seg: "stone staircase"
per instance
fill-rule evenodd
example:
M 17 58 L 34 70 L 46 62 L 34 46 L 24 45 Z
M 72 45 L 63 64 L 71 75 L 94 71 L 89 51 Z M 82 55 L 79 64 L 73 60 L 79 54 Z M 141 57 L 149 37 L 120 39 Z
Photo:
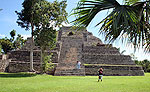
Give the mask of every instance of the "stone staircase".
M 143 76 L 144 75 L 144 71 L 141 66 L 133 65 L 112 65 L 98 64 L 100 65 L 95 64 L 91 65 L 93 64 L 89 65 L 91 64 L 87 65 L 85 65 L 85 71 L 86 75 L 95 76 L 99 74 L 97 72 L 99 68 L 103 68 L 104 72 L 103 71 L 104 76 Z
M 60 69 L 56 68 L 58 69 L 56 70 L 54 75 L 57 76 L 85 76 L 85 69 L 84 68 L 78 69 Z
M 85 46 L 83 49 L 82 59 L 85 64 L 85 74 L 87 75 L 94 76 L 92 75 L 97 75 L 97 72 L 99 68 L 103 68 L 104 70 L 104 75 L 107 76 L 143 76 L 144 74 L 144 72 L 141 66 L 134 65 L 136 64 L 132 61 L 130 56 L 128 55 L 121 55 L 118 50 L 117 48 L 113 47 L 107 47 L 104 45 L 100 45 L 102 46 Z
M 83 50 L 81 51 L 84 53 L 95 54 L 107 54 L 120 55 L 120 53 L 117 48 L 113 47 L 112 48 L 110 44 L 110 46 L 108 45 L 103 45 L 105 44 L 98 46 L 84 46 Z M 89 53 L 89 52 L 90 52 L 91 53 Z
M 56 68 L 55 74 L 53 75 L 58 76 L 85 76 L 85 69 L 83 65 L 82 66 L 81 64 L 81 69 L 76 69 L 76 65 L 77 61 L 80 61 L 81 63 L 82 64 L 81 58 L 82 56 L 81 52 L 82 50 L 82 40 L 79 36 L 79 38 L 77 38 L 73 36 L 69 37 L 64 37 L 60 40 L 62 40 L 61 46 L 59 47 L 61 47 L 59 60 L 58 65 Z
M 130 56 L 128 55 L 121 55 L 118 50 L 117 48 L 113 47 L 107 47 L 104 45 L 100 46 L 86 46 L 84 47 L 82 52 L 83 52 L 82 56 L 82 60 L 87 64 L 105 64 L 120 65 L 134 65 L 136 64 L 132 61 Z

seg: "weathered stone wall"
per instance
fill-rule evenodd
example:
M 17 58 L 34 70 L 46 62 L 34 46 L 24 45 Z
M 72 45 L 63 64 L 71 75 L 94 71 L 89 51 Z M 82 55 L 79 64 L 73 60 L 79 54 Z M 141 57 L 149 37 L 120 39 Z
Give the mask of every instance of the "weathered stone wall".
M 30 63 L 28 62 L 20 62 L 16 61 L 18 62 L 11 62 L 9 63 L 8 72 L 13 73 L 22 72 L 26 72 L 30 71 Z M 48 74 L 54 75 L 54 74 L 57 64 L 54 64 L 53 67 L 52 67 L 47 71 L 45 72 Z M 34 66 L 34 70 L 39 71 L 40 73 L 41 70 L 40 63 L 34 63 L 33 66 Z
M 31 62 L 29 61 L 30 59 L 30 51 L 24 50 L 20 50 L 18 51 L 14 51 L 10 52 L 11 54 L 10 53 L 9 58 L 13 61 L 26 62 Z M 41 59 L 40 54 L 41 54 L 40 50 L 34 50 L 33 55 L 33 61 L 36 62 L 40 62 L 40 57 Z M 56 63 L 58 62 L 58 56 L 57 51 L 52 51 L 53 55 L 52 57 L 52 61 Z
M 83 56 L 83 60 L 85 64 L 108 64 L 123 65 L 135 65 L 133 61 L 132 61 L 130 56 L 124 55 L 92 55 L 84 54 Z
M 17 50 L 19 51 L 14 51 L 10 52 L 9 57 L 11 59 L 11 63 L 10 61 L 9 65 L 7 69 L 7 72 L 28 72 L 30 69 L 30 60 L 29 62 L 30 58 L 30 51 L 28 50 Z M 34 50 L 33 53 L 33 61 L 34 65 L 33 65 L 35 70 L 40 72 L 41 71 L 40 64 L 40 57 L 41 59 L 40 54 L 41 54 L 40 50 Z M 53 53 L 52 60 L 53 63 L 57 63 L 58 61 L 58 56 L 57 51 L 53 50 L 54 51 L 50 51 Z M 51 70 L 46 73 L 53 74 L 56 67 L 55 65 L 54 69 Z
M 71 37 L 62 37 L 62 44 L 60 54 L 59 63 L 63 63 L 61 62 L 65 63 L 65 61 L 68 65 L 70 61 L 70 64 L 76 64 L 77 59 L 79 61 L 81 61 L 82 53 L 81 55 L 82 47 L 82 39 L 81 38 Z
M 86 32 L 82 34 L 88 34 L 87 35 L 86 38 L 87 36 L 87 41 L 84 41 L 84 46 L 96 46 L 98 44 L 96 43 L 103 44 L 103 42 L 98 38 L 94 36 L 93 35 L 93 34 L 89 32 Z M 85 40 L 84 35 L 83 36 L 83 37 Z
M 121 55 L 118 50 L 117 48 L 113 47 L 109 47 L 105 45 L 102 45 L 98 46 L 84 46 L 83 49 L 82 54 L 83 52 L 82 59 L 83 60 L 85 64 L 107 64 L 122 65 L 134 65 L 136 64 L 132 61 L 130 56 L 128 55 Z
M 76 65 L 77 61 L 80 61 L 82 64 L 82 49 L 83 41 L 82 37 L 79 36 L 81 35 L 75 35 L 71 36 L 65 36 L 61 37 L 61 47 L 59 60 L 58 64 L 59 63 L 56 69 L 55 74 L 56 75 L 85 75 L 84 69 L 82 69 L 80 70 L 82 71 L 77 71 L 76 69 Z M 82 68 L 84 66 L 80 67 Z M 77 36 L 79 37 L 76 37 Z
M 21 61 L 23 62 L 15 61 L 17 62 L 11 62 L 9 63 L 8 72 L 13 73 L 22 72 L 26 72 L 30 71 L 30 62 L 25 62 Z M 33 65 L 35 70 L 38 71 L 40 71 L 41 67 L 40 69 L 40 63 L 34 63 Z
M 113 66 L 109 65 L 86 65 L 85 67 L 85 71 L 86 75 L 94 76 L 98 75 L 98 72 L 97 72 L 99 68 L 103 68 L 104 71 L 103 72 L 104 76 L 144 76 L 144 72 L 142 68 L 143 67 L 132 65 L 127 65 L 123 66 L 111 65 Z
M 96 55 L 103 54 L 108 54 L 106 55 L 111 54 L 116 55 L 120 55 L 120 53 L 117 48 L 113 47 L 110 47 L 106 45 L 103 45 L 99 46 L 85 46 L 83 47 L 83 51 L 81 52 L 91 54 L 98 54 Z
M 8 67 L 9 63 L 11 60 L 9 59 L 5 59 L 7 60 L 0 60 L 0 72 L 5 72 L 7 67 Z
M 5 54 L 1 55 L 0 56 L 0 72 L 5 72 L 7 67 L 8 67 L 9 63 L 11 60 L 9 59 L 7 59 L 7 55 L 3 55 Z
M 31 62 L 29 61 L 30 59 L 30 51 L 24 50 L 21 50 L 17 51 L 12 51 L 10 55 L 9 54 L 9 58 L 13 59 L 11 60 L 14 61 L 27 62 Z M 33 54 L 33 58 L 34 62 L 39 62 L 40 60 L 40 51 L 34 51 Z

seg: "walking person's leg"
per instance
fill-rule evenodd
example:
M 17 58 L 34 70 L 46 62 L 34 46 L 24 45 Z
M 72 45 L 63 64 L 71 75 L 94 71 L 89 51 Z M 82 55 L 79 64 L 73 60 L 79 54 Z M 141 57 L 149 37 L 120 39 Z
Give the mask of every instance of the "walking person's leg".
M 79 65 L 77 65 L 77 69 L 79 69 Z
M 100 75 L 98 75 L 98 83 L 100 79 Z
M 103 75 L 100 76 L 101 82 L 102 80 Z

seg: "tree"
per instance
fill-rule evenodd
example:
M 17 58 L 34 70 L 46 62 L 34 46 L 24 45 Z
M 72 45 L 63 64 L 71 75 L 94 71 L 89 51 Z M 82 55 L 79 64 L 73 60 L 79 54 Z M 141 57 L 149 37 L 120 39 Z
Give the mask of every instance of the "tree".
M 4 53 L 7 54 L 7 52 L 21 48 L 24 44 L 26 40 L 24 40 L 22 36 L 19 34 L 18 34 L 16 39 L 15 40 L 16 31 L 14 30 L 13 29 L 10 33 L 11 38 L 8 39 L 7 37 L 0 39 L 0 47 L 1 45 L 0 49 L 1 47 L 2 50 L 1 50 L 0 51 L 1 53 L 3 49 Z
M 13 43 L 14 49 L 17 50 L 15 49 L 20 49 L 24 44 L 26 40 L 24 40 L 22 36 L 19 34 L 18 33 L 17 37 Z
M 2 53 L 2 47 L 0 43 L 0 56 Z
M 32 31 L 31 35 L 32 33 L 32 40 L 30 54 L 30 71 L 34 71 L 33 66 L 33 44 L 34 40 L 33 36 L 35 35 L 35 31 L 37 33 L 41 31 L 40 29 L 44 27 L 56 27 L 60 25 L 65 19 L 66 21 L 66 16 L 67 14 L 65 10 L 66 6 L 66 1 L 59 2 L 55 1 L 53 2 L 55 3 L 50 3 L 45 0 L 25 0 L 22 5 L 23 5 L 23 8 L 21 12 L 17 12 L 16 10 L 16 12 L 18 16 L 18 20 L 17 21 L 18 25 L 22 27 L 22 28 L 26 28 L 27 31 L 30 27 Z M 38 32 L 37 30 L 38 28 Z
M 34 34 L 35 38 L 35 42 L 36 42 L 39 47 L 40 45 L 41 51 L 41 66 L 44 65 L 43 68 L 45 71 L 45 67 L 46 65 L 44 59 L 48 55 L 47 52 L 44 51 L 48 49 L 50 50 L 54 48 L 56 43 L 56 31 L 55 27 L 60 27 L 61 23 L 67 21 L 66 15 L 67 17 L 67 12 L 65 11 L 66 5 L 66 1 L 60 1 L 62 2 L 55 1 L 52 3 L 45 1 L 44 1 L 39 4 L 37 2 L 36 6 L 35 11 L 37 14 L 38 17 L 39 15 L 39 20 L 36 26 L 37 26 L 35 31 Z
M 10 33 L 11 39 L 9 40 L 14 41 L 15 36 L 16 34 L 16 30 L 12 30 Z
M 134 48 L 137 48 L 141 46 L 144 46 L 146 50 L 150 50 L 150 31 L 149 16 L 149 1 L 138 2 L 131 5 L 121 5 L 115 0 L 80 0 L 77 6 L 74 10 L 74 13 L 71 14 L 76 16 L 76 19 L 73 21 L 71 22 L 75 25 L 79 27 L 87 27 L 94 17 L 100 12 L 104 10 L 113 9 L 107 17 L 106 17 L 95 26 L 97 26 L 101 25 L 100 29 L 99 30 L 100 33 L 104 33 L 106 42 L 107 41 L 112 42 L 118 38 L 126 39 L 127 37 L 128 42 L 132 43 L 134 46 Z M 123 37 L 126 36 L 126 38 Z M 133 1 L 135 0 L 132 0 Z
M 138 65 L 141 65 L 145 73 L 146 72 L 150 72 L 150 61 L 146 59 L 142 61 L 135 60 L 137 61 L 134 62 Z
M 20 27 L 27 29 L 25 30 L 29 30 L 30 26 L 31 28 L 31 34 L 32 36 L 31 37 L 32 39 L 30 53 L 30 71 L 34 71 L 33 66 L 33 45 L 34 39 L 33 38 L 34 28 L 36 24 L 36 20 L 38 19 L 34 13 L 34 8 L 35 4 L 40 2 L 41 1 L 43 0 L 24 0 L 24 2 L 22 4 L 23 8 L 21 12 L 17 12 L 16 10 L 16 12 L 18 16 L 17 22 L 19 26 L 22 26 Z
M 5 38 L 0 39 L 0 45 L 2 46 L 2 50 L 3 50 L 5 54 L 8 54 L 6 53 L 10 51 L 13 50 L 13 43 L 9 40 L 11 39 L 9 39 L 5 37 Z
M 41 50 L 41 66 L 43 71 L 45 72 L 46 70 L 46 68 L 47 64 L 51 61 L 44 61 L 47 56 L 52 54 L 50 54 L 51 52 L 50 51 L 55 47 L 56 43 L 56 30 L 53 29 L 53 27 L 47 28 L 48 27 L 41 29 L 40 33 L 36 36 L 35 41 L 38 46 L 40 46 Z M 44 51 L 47 50 L 47 52 Z

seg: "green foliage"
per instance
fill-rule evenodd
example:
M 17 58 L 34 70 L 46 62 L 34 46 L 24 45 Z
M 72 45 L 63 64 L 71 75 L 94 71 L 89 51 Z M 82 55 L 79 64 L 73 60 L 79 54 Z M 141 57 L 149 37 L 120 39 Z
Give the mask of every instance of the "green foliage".
M 42 25 L 44 25 L 45 27 L 45 25 L 49 26 L 53 25 L 55 27 L 59 25 L 64 21 L 66 21 L 67 12 L 65 11 L 66 5 L 66 1 L 64 1 L 58 2 L 57 0 L 52 3 L 49 2 L 45 0 L 25 0 L 23 3 L 23 8 L 21 12 L 17 12 L 16 10 L 16 12 L 18 16 L 18 20 L 17 21 L 18 25 L 22 27 L 22 28 L 26 28 L 28 30 L 30 26 L 34 26 L 38 28 Z
M 44 66 L 42 66 L 43 68 L 43 72 L 45 72 L 45 73 L 49 70 L 53 69 L 54 67 L 53 63 L 52 65 L 52 60 L 51 59 L 53 54 L 52 53 L 49 55 L 44 56 L 44 60 L 42 61 L 44 61 L 42 65 Z
M 25 77 L 0 77 L 1 86 L 0 87 L 0 92 L 11 92 L 9 91 L 16 92 L 149 92 L 150 90 L 150 84 L 149 86 L 150 80 L 150 74 L 146 72 L 145 76 L 103 76 L 103 82 L 97 82 L 98 76 L 57 76 L 45 75 L 40 75 Z M 0 73 L 1 74 L 10 75 L 10 73 Z
M 2 53 L 2 45 L 0 43 L 0 56 Z
M 15 11 L 17 13 L 18 17 L 17 22 L 19 26 L 22 26 L 20 27 L 27 29 L 25 30 L 29 30 L 29 26 L 30 27 L 34 28 L 32 27 L 35 25 L 38 18 L 34 12 L 33 13 L 35 4 L 41 2 L 39 1 L 44 1 L 42 0 L 24 0 L 24 3 L 23 1 L 22 6 L 23 8 L 21 12 Z
M 33 40 L 34 42 L 33 36 L 37 36 L 35 38 L 39 39 L 37 41 L 37 42 L 40 46 L 42 50 L 42 53 L 45 53 L 43 52 L 48 44 L 48 46 L 53 46 L 53 41 L 55 33 L 54 35 L 50 34 L 44 34 L 49 32 L 48 31 L 48 30 L 52 32 L 51 28 L 58 27 L 60 26 L 62 22 L 66 21 L 67 12 L 65 11 L 66 5 L 66 1 L 63 1 L 59 2 L 56 0 L 52 3 L 49 2 L 45 0 L 24 0 L 23 4 L 22 2 L 23 8 L 21 12 L 16 12 L 18 16 L 18 20 L 17 21 L 18 25 L 27 30 L 31 27 L 32 32 L 32 36 L 31 51 L 30 51 L 32 54 L 33 50 Z M 33 60 L 32 58 L 33 56 L 31 54 L 30 59 L 30 63 L 32 64 Z M 33 68 L 31 64 L 30 69 L 32 72 Z M 45 39 L 46 38 L 48 39 Z
M 19 34 L 18 33 L 17 37 L 13 43 L 14 49 L 20 49 L 24 44 L 26 40 L 24 40 L 22 36 Z
M 33 10 L 34 13 L 38 19 L 36 19 L 36 25 L 35 23 L 36 29 L 34 31 L 35 41 L 36 45 L 40 46 L 40 47 L 42 51 L 41 55 L 42 57 L 41 61 L 43 64 L 44 70 L 43 68 L 44 72 L 47 68 L 47 64 L 49 63 L 44 63 L 48 61 L 45 61 L 45 57 L 49 57 L 45 51 L 46 49 L 49 50 L 53 49 L 55 47 L 56 41 L 56 32 L 55 27 L 59 27 L 60 26 L 62 22 L 66 21 L 67 12 L 65 11 L 66 5 L 66 1 L 64 1 L 58 2 L 57 0 L 52 3 L 51 3 L 47 1 L 41 1 L 40 3 L 36 3 Z
M 137 65 L 141 65 L 143 68 L 144 72 L 150 72 L 150 61 L 146 59 L 142 61 L 135 60 L 135 62 Z
M 55 47 L 56 43 L 56 29 L 55 31 L 52 27 L 48 28 L 45 28 L 45 27 L 38 33 L 37 33 L 35 37 L 36 37 L 35 40 L 36 45 L 40 46 L 42 53 L 41 51 L 41 56 L 42 68 L 43 72 L 46 72 L 49 68 L 50 70 L 50 66 L 52 66 L 48 63 L 52 62 L 51 59 L 52 55 L 51 57 L 51 53 L 49 56 L 47 52 L 45 52 L 45 50 L 49 51 Z
M 5 54 L 8 54 L 6 53 L 14 49 L 13 44 L 10 40 L 11 39 L 6 38 L 2 38 L 1 40 L 0 38 L 0 43 Z
M 74 10 L 74 13 L 71 14 L 76 16 L 76 19 L 73 21 L 72 22 L 74 25 L 82 28 L 83 27 L 87 27 L 91 22 L 96 15 L 100 12 L 104 10 L 113 9 L 103 20 L 96 24 L 96 26 L 101 26 L 99 30 L 99 32 L 104 34 L 105 38 L 105 41 L 113 42 L 114 41 L 118 38 L 122 39 L 124 41 L 128 40 L 128 42 L 132 43 L 134 46 L 134 48 L 138 48 L 141 46 L 145 46 L 146 50 L 148 50 L 149 52 L 150 46 L 150 36 L 149 32 L 150 28 L 150 24 L 148 20 L 150 14 L 149 12 L 150 10 L 149 6 L 148 2 L 142 1 L 144 2 L 140 2 L 130 5 L 121 5 L 116 1 L 118 0 L 80 0 L 77 6 Z M 145 12 L 146 10 L 146 14 Z
M 41 46 L 39 47 L 44 48 L 45 51 L 46 47 L 49 47 L 49 49 L 53 49 L 55 47 L 56 41 L 56 29 L 55 31 L 52 27 L 48 28 L 45 28 L 45 27 L 40 30 L 42 31 L 40 31 L 36 34 L 35 35 L 35 41 L 36 45 Z
M 0 50 L 1 53 L 3 49 L 3 51 L 6 55 L 7 53 L 8 52 L 12 50 L 15 50 L 21 48 L 24 44 L 26 40 L 24 40 L 22 36 L 19 34 L 18 34 L 16 39 L 15 40 L 16 31 L 14 30 L 13 29 L 10 33 L 11 37 L 9 40 L 7 37 L 0 39 L 0 43 L 1 47 L 2 50 Z
M 11 42 L 14 41 L 15 36 L 16 34 L 16 30 L 12 30 L 10 33 L 11 38 L 10 39 Z
M 140 0 L 124 0 L 126 5 L 131 5 L 137 2 L 142 1 Z

